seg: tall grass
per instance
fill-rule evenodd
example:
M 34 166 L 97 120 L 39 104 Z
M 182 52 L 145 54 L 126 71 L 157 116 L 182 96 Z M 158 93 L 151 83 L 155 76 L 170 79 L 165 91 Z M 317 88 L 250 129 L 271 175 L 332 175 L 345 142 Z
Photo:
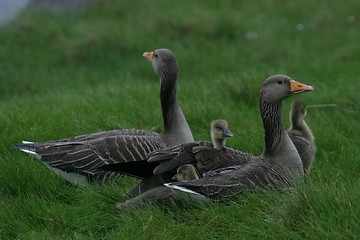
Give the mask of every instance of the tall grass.
M 360 88 L 360 31 L 359 0 L 352 0 L 345 3 L 334 1 L 209 1 L 205 3 L 194 1 L 118 1 L 108 0 L 96 2 L 81 12 L 60 15 L 43 12 L 26 11 L 15 21 L 0 29 L 0 234 L 3 239 L 200 239 L 206 238 L 229 239 L 253 238 L 282 239 L 356 239 L 360 234 L 359 171 L 360 113 L 358 92 Z M 35 159 L 13 149 L 12 145 L 24 140 L 41 141 L 67 137 L 104 130 L 123 128 L 162 130 L 158 95 L 159 83 L 149 64 L 141 56 L 143 52 L 163 47 L 169 48 L 174 51 L 179 61 L 181 72 L 178 90 L 178 97 L 196 139 L 209 139 L 209 124 L 212 119 L 226 118 L 235 136 L 228 141 L 228 146 L 257 154 L 261 153 L 263 146 L 263 131 L 258 109 L 258 95 L 261 84 L 270 74 L 285 73 L 297 80 L 314 86 L 315 91 L 284 101 L 283 116 L 287 124 L 290 101 L 300 97 L 307 104 L 337 104 L 330 108 L 308 108 L 307 121 L 315 136 L 318 150 L 313 168 L 305 184 L 292 192 L 264 192 L 239 196 L 238 200 L 230 203 L 212 203 L 209 208 L 188 207 L 182 210 L 152 205 L 127 213 L 118 214 L 113 208 L 113 202 L 126 200 L 122 194 L 137 181 L 129 177 L 110 184 L 76 188 L 66 184 Z

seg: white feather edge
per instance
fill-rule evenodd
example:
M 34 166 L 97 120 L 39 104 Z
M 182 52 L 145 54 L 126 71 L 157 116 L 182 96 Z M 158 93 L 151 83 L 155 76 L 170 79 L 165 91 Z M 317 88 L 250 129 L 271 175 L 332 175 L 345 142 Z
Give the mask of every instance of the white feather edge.
M 73 185 L 78 186 L 85 186 L 89 184 L 87 177 L 77 173 L 71 172 L 66 172 L 57 168 L 52 167 L 45 163 L 45 165 L 51 169 L 54 173 L 62 178 L 66 181 Z
M 20 150 L 31 155 L 36 157 L 40 159 L 40 157 L 36 152 L 26 149 L 18 149 Z
M 204 196 L 201 194 L 186 188 L 174 185 L 173 185 L 170 183 L 164 183 L 165 186 L 172 189 L 178 190 L 183 192 L 192 194 Z
M 166 183 L 163 185 L 174 191 L 175 194 L 184 199 L 189 200 L 194 203 L 199 204 L 205 205 L 209 204 L 210 200 L 204 195 L 191 190 L 186 188 L 174 185 L 173 185 L 170 183 Z
M 26 141 L 22 141 L 22 144 L 34 144 L 34 142 Z

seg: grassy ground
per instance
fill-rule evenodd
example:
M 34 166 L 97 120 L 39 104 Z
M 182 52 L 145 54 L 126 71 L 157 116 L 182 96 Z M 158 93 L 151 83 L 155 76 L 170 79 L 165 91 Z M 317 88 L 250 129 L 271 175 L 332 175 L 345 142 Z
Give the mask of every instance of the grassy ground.
M 99 1 L 80 13 L 61 15 L 25 12 L 14 22 L 0 30 L 0 238 L 5 239 L 237 239 L 245 238 L 287 239 L 357 239 L 360 234 L 360 174 L 359 144 L 360 140 L 360 96 L 360 30 L 359 1 L 309 1 L 210 1 L 206 3 L 194 1 L 122 1 Z M 297 80 L 313 86 L 315 91 L 299 96 L 308 104 L 336 104 L 337 108 L 309 108 L 307 120 L 315 135 L 318 149 L 314 166 L 305 185 L 290 193 L 267 192 L 254 195 L 248 194 L 229 204 L 214 203 L 208 208 L 165 209 L 153 205 L 129 213 L 119 214 L 112 209 L 113 199 L 123 201 L 122 193 L 137 181 L 130 178 L 104 186 L 96 185 L 84 188 L 74 188 L 64 183 L 35 159 L 13 149 L 12 145 L 23 140 L 41 141 L 118 128 L 162 129 L 158 93 L 158 81 L 149 64 L 141 56 L 143 52 L 163 47 L 171 48 L 176 54 L 181 68 L 178 97 L 196 139 L 208 139 L 209 121 L 218 118 L 226 118 L 235 136 L 227 142 L 229 146 L 260 155 L 263 145 L 263 131 L 258 111 L 258 93 L 263 80 L 274 73 L 285 73 Z M 291 98 L 283 104 L 283 114 L 286 121 Z

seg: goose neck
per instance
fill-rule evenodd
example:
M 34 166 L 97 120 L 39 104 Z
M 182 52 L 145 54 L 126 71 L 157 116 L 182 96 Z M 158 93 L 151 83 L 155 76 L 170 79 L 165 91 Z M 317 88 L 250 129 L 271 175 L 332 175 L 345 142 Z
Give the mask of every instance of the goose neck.
M 290 119 L 291 119 L 290 124 L 291 122 L 291 128 L 301 130 L 304 128 L 304 117 L 299 115 L 300 114 L 292 113 Z
M 261 98 L 260 104 L 260 108 L 263 125 L 265 132 L 265 146 L 264 155 L 273 155 L 281 145 L 285 135 L 285 130 L 281 118 L 281 103 L 275 104 L 265 100 Z
M 176 90 L 177 74 L 173 74 L 164 79 L 160 79 L 161 83 L 160 96 L 163 119 L 164 131 L 163 133 L 165 138 L 166 143 L 171 146 L 194 141 L 192 134 L 181 108 L 176 99 Z
M 213 145 L 214 143 L 214 148 L 220 150 L 222 149 L 224 145 L 224 141 L 218 140 L 216 141 L 214 141 Z
M 180 110 L 181 111 L 179 104 L 177 103 L 176 96 L 176 80 L 174 81 L 168 81 L 161 79 L 161 83 L 160 96 L 164 127 L 165 131 L 171 129 L 172 125 L 173 122 L 176 117 L 176 112 Z

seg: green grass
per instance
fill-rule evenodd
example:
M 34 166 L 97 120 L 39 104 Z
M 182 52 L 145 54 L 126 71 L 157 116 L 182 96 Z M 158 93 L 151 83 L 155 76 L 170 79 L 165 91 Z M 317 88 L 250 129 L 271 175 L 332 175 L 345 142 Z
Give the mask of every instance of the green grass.
M 360 140 L 360 98 L 358 93 L 360 88 L 360 28 L 359 1 L 300 1 L 210 1 L 206 3 L 194 1 L 177 2 L 171 1 L 122 1 L 109 0 L 97 2 L 81 12 L 62 15 L 38 12 L 23 12 L 17 20 L 0 28 L 0 239 L 243 239 L 254 238 L 277 239 L 356 239 L 360 234 L 359 146 Z M 263 131 L 258 110 L 258 95 L 261 84 L 270 74 L 285 73 L 299 81 L 313 86 L 315 91 L 292 98 L 301 98 L 308 104 L 337 104 L 332 108 L 312 108 L 308 110 L 307 121 L 315 136 L 318 150 L 315 163 L 306 183 L 293 192 L 269 192 L 241 195 L 237 201 L 225 204 L 213 203 L 207 208 L 164 209 L 160 206 L 151 205 L 128 213 L 119 214 L 112 208 L 114 200 L 123 201 L 122 193 L 137 181 L 130 178 L 104 186 L 97 185 L 81 188 L 68 186 L 35 159 L 11 147 L 22 140 L 42 141 L 119 128 L 135 128 L 161 131 L 161 116 L 158 97 L 159 83 L 149 64 L 141 56 L 143 52 L 163 47 L 169 48 L 175 52 L 181 68 L 178 97 L 196 139 L 209 139 L 209 121 L 218 118 L 226 118 L 235 136 L 227 142 L 229 146 L 256 154 L 261 154 L 263 143 Z M 283 119 L 287 124 L 290 98 L 283 103 Z M 258 34 L 256 39 L 246 39 L 248 32 Z M 303 24 L 303 31 L 296 30 L 297 24 Z M 356 16 L 355 22 L 348 21 L 348 16 Z

